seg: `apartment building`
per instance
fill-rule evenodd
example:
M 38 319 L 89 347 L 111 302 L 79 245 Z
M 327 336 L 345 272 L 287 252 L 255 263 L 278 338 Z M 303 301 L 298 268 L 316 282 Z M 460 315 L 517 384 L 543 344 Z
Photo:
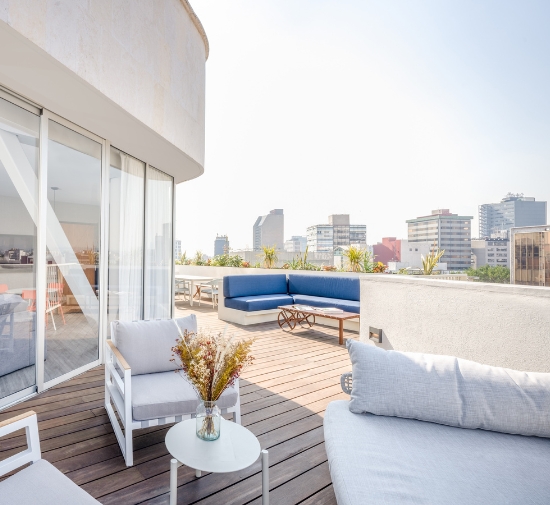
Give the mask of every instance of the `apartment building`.
M 534 226 L 530 227 L 519 227 L 511 229 L 510 249 L 511 257 L 511 283 L 514 284 L 550 287 L 550 227 L 542 226 Z
M 307 232 L 307 244 L 311 252 L 332 252 L 337 247 L 343 247 L 353 245 L 366 248 L 366 225 L 350 224 L 350 216 L 347 214 L 335 214 L 328 217 L 328 224 L 321 224 L 308 227 Z
M 472 268 L 478 268 L 486 265 L 493 266 L 497 266 L 510 267 L 510 257 L 509 253 L 510 241 L 506 238 L 484 238 L 480 239 L 472 239 Z
M 408 230 L 408 245 L 428 242 L 440 250 L 444 249 L 445 253 L 441 259 L 442 264 L 446 262 L 449 270 L 465 270 L 471 266 L 471 221 L 474 216 L 461 216 L 457 214 L 453 214 L 447 209 L 437 209 L 427 216 L 421 216 L 415 219 L 407 220 Z
M 307 237 L 303 236 L 292 236 L 289 240 L 285 241 L 284 248 L 285 252 L 298 253 L 305 252 L 307 245 Z
M 228 254 L 229 250 L 229 243 L 228 236 L 226 235 L 217 235 L 214 244 L 214 256 L 220 256 L 218 255 Z

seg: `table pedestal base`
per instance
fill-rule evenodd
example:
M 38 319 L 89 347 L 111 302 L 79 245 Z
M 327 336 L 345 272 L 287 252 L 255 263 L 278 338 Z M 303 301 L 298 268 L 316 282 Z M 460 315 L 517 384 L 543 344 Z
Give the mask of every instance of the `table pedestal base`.
M 262 470 L 262 505 L 269 505 L 269 471 L 268 450 L 261 450 Z M 170 505 L 176 505 L 177 501 L 177 468 L 183 465 L 173 458 L 170 462 Z M 201 477 L 202 473 L 201 470 L 196 469 L 195 472 L 196 477 Z

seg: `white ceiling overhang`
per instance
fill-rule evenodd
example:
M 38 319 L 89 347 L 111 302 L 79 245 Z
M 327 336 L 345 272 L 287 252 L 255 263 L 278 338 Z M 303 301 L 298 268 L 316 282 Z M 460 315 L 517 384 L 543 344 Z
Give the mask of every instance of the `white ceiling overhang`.
M 174 177 L 176 183 L 195 178 L 203 174 L 203 167 L 188 155 L 128 112 L 35 44 L 27 39 L 4 22 L 0 22 L 0 84 L 41 106 L 109 141 L 118 148 L 150 164 Z

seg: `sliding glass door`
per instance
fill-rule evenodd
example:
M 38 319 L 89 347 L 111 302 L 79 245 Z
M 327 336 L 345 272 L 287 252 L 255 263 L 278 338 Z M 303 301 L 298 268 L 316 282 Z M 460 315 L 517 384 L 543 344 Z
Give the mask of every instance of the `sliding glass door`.
M 36 264 L 39 140 L 40 119 L 37 115 L 0 98 L 0 405 L 31 393 L 35 390 L 36 377 Z
M 46 324 L 45 328 L 47 356 L 45 362 L 44 382 L 47 382 L 81 368 L 99 359 L 99 305 L 100 281 L 99 270 L 100 254 L 101 184 L 102 144 L 50 119 L 48 125 L 47 210 L 46 265 Z

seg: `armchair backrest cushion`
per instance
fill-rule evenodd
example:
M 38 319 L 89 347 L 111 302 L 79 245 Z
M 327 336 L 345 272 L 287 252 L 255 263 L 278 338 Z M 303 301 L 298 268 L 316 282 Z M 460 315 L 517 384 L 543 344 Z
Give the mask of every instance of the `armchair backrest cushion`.
M 371 344 L 348 340 L 347 345 L 352 363 L 353 381 L 349 408 L 351 412 L 416 419 L 455 427 L 488 430 L 497 432 L 550 438 L 550 374 L 523 372 L 485 365 L 455 357 L 383 350 Z
M 286 274 L 276 274 L 254 275 L 237 275 L 225 276 L 223 279 L 223 293 L 225 298 L 232 298 L 246 296 L 252 296 L 274 294 L 287 294 L 288 290 Z
M 360 285 L 358 277 L 345 277 L 333 275 L 327 275 L 323 276 L 317 275 L 289 274 L 289 293 L 328 298 L 356 301 L 360 301 Z
M 164 372 L 178 369 L 177 364 L 171 360 L 173 354 L 171 350 L 180 336 L 174 320 L 182 332 L 186 331 L 197 333 L 197 322 L 195 314 L 186 317 L 177 319 L 137 321 L 130 322 L 114 321 L 111 326 L 111 337 L 114 343 L 131 368 L 131 375 L 137 375 Z

